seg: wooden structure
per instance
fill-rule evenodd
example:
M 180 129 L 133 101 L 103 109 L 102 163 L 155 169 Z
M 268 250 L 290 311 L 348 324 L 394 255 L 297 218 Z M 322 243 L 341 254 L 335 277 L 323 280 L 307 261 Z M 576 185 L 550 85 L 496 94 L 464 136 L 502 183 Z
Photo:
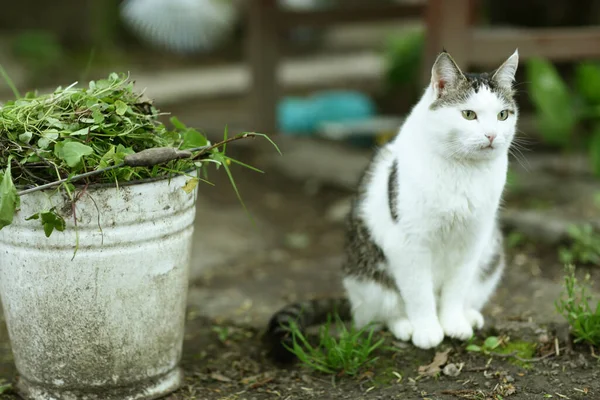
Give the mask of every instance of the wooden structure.
M 518 48 L 522 60 L 534 56 L 541 56 L 556 61 L 561 61 L 600 57 L 600 27 L 590 27 L 539 29 L 489 28 L 477 26 L 479 0 L 433 0 L 411 1 L 386 4 L 362 1 L 360 6 L 347 6 L 340 8 L 313 11 L 285 11 L 278 8 L 278 0 L 250 0 L 248 6 L 248 60 L 250 64 L 252 84 L 251 103 L 253 120 L 251 130 L 267 133 L 275 133 L 277 129 L 276 108 L 279 96 L 278 71 L 279 60 L 278 39 L 280 32 L 295 26 L 329 26 L 333 24 L 389 20 L 405 18 L 424 18 L 427 38 L 422 76 L 424 85 L 429 78 L 430 66 L 441 49 L 446 48 L 461 66 L 467 68 L 472 65 L 496 65 Z
M 578 27 L 533 29 L 486 27 L 477 27 L 479 0 L 428 0 L 425 17 L 427 31 L 427 41 L 424 65 L 430 66 L 441 48 L 445 47 L 461 66 L 477 65 L 488 66 L 500 62 L 518 48 L 521 59 L 539 56 L 555 61 L 566 61 L 600 57 L 600 27 Z M 428 76 L 430 71 L 426 70 L 423 75 Z

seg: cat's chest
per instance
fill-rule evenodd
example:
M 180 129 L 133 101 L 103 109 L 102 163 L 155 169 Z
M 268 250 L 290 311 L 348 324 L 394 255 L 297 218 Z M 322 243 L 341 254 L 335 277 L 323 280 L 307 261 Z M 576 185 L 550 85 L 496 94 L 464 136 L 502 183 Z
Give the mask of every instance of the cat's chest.
M 424 204 L 428 209 L 429 218 L 433 224 L 446 229 L 459 228 L 475 224 L 482 219 L 493 218 L 499 201 L 499 190 L 493 185 L 488 182 L 473 179 L 465 182 L 459 182 L 447 180 L 440 180 L 428 194 L 428 198 L 425 200 Z

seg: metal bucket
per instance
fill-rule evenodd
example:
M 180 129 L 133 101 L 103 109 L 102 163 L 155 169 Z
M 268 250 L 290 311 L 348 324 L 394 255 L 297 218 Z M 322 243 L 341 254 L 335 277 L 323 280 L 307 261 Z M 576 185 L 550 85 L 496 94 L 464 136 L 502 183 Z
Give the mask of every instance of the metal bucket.
M 182 373 L 178 366 L 183 342 L 188 275 L 195 208 L 196 190 L 189 194 L 182 189 L 189 177 L 178 177 L 116 188 L 88 188 L 73 208 L 67 198 L 50 192 L 35 192 L 22 197 L 20 210 L 13 223 L 0 231 L 0 291 L 15 362 L 19 375 L 16 387 L 23 396 L 30 399 L 154 399 L 176 390 L 182 382 Z M 54 232 L 46 239 L 39 220 L 26 220 L 30 215 L 54 207 L 68 224 L 64 232 Z M 79 248 L 74 256 L 76 242 Z

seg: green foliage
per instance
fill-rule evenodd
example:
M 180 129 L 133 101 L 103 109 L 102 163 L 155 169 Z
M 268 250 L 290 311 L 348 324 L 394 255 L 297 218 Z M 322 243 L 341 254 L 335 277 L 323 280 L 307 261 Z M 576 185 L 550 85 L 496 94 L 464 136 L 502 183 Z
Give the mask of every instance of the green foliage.
M 40 220 L 46 236 L 48 238 L 55 229 L 61 232 L 65 230 L 66 226 L 65 220 L 61 216 L 57 214 L 55 208 L 53 208 L 48 211 L 42 212 L 37 213 L 25 219 L 28 220 Z
M 225 343 L 228 341 L 231 333 L 229 328 L 225 326 L 224 327 L 218 326 L 214 326 L 210 329 L 215 333 L 216 333 L 218 338 L 220 342 Z
M 12 44 L 12 49 L 16 56 L 27 62 L 29 66 L 40 69 L 58 65 L 64 54 L 62 47 L 57 38 L 53 33 L 46 31 L 24 31 L 15 38 Z
M 558 312 L 562 314 L 571 327 L 571 332 L 574 337 L 575 342 L 583 342 L 595 346 L 600 346 L 600 300 L 596 305 L 594 310 L 592 307 L 592 299 L 588 292 L 590 285 L 590 275 L 586 275 L 585 280 L 580 283 L 575 276 L 575 267 L 569 264 L 566 268 L 566 272 L 564 284 L 565 290 L 555 304 Z
M 568 232 L 571 242 L 569 246 L 564 246 L 559 248 L 559 258 L 563 264 L 572 264 L 574 263 L 600 265 L 600 234 L 594 230 L 591 224 L 582 224 L 581 226 L 573 225 L 568 228 Z
M 500 346 L 502 342 L 498 337 L 494 336 L 488 336 L 481 345 L 477 345 L 473 343 L 467 344 L 466 350 L 472 352 L 480 352 L 484 354 L 489 354 Z
M 521 246 L 527 242 L 527 238 L 523 233 L 516 231 L 511 231 L 506 237 L 506 243 L 507 247 L 512 249 L 517 248 Z
M 229 165 L 232 161 L 243 166 L 247 165 L 231 159 L 225 154 L 225 142 L 210 144 L 204 135 L 192 128 L 186 126 L 174 117 L 170 120 L 175 129 L 168 129 L 158 118 L 160 114 L 151 103 L 133 90 L 133 83 L 126 76 L 113 73 L 106 79 L 89 82 L 88 87 L 76 88 L 74 84 L 66 88 L 57 88 L 53 93 L 42 95 L 29 93 L 5 104 L 0 109 L 0 175 L 2 179 L 0 186 L 0 229 L 11 223 L 19 198 L 15 187 L 34 187 L 98 170 L 96 175 L 86 178 L 85 184 L 120 182 L 145 179 L 184 173 L 201 168 L 206 176 L 207 165 L 223 166 L 241 202 Z M 173 160 L 157 165 L 132 167 L 121 165 L 127 155 L 158 147 L 192 151 L 193 157 Z M 40 219 L 47 236 L 54 230 L 64 229 L 64 224 L 54 211 L 41 210 L 31 218 Z M 255 133 L 244 133 L 228 140 L 257 136 L 264 137 L 277 147 L 267 136 Z M 72 200 L 69 180 L 60 186 L 68 191 Z
M 0 229 L 12 223 L 15 211 L 19 206 L 19 198 L 17 194 L 17 191 L 13 183 L 11 169 L 11 165 L 12 157 L 9 157 L 6 170 L 4 172 L 0 181 Z
M 577 66 L 575 73 L 576 83 L 576 88 L 585 103 L 594 106 L 600 105 L 600 68 L 596 63 L 584 62 Z
M 475 344 L 473 338 L 466 347 L 466 351 L 480 353 L 486 355 L 492 355 L 496 354 L 500 355 L 509 356 L 511 363 L 518 365 L 524 368 L 531 368 L 531 364 L 527 360 L 532 358 L 534 356 L 536 349 L 536 344 L 529 342 L 517 340 L 512 340 L 507 336 L 489 336 L 479 345 Z
M 533 58 L 528 61 L 527 68 L 527 80 L 529 83 L 529 90 L 530 96 L 537 110 L 537 121 L 540 132 L 547 143 L 553 145 L 564 147 L 568 145 L 570 141 L 577 122 L 572 97 L 567 86 L 561 78 L 552 64 L 545 60 L 538 58 Z
M 385 75 L 387 83 L 391 86 L 395 86 L 414 85 L 419 82 L 419 74 L 421 70 L 422 57 L 425 41 L 424 31 L 421 29 L 410 31 L 401 35 L 392 37 L 388 40 L 385 51 Z
M 357 330 L 353 328 L 348 329 L 337 316 L 335 325 L 340 337 L 335 337 L 330 331 L 332 325 L 330 317 L 328 322 L 321 328 L 318 337 L 318 344 L 313 346 L 293 322 L 290 327 L 293 340 L 293 347 L 289 348 L 306 367 L 326 374 L 351 375 L 356 375 L 365 367 L 376 361 L 378 357 L 373 357 L 372 353 L 384 343 L 384 339 L 374 340 L 374 329 L 367 327 Z
M 600 65 L 596 63 L 585 62 L 578 65 L 576 69 L 574 86 L 571 90 L 560 76 L 553 65 L 549 61 L 538 58 L 533 58 L 527 62 L 527 80 L 529 84 L 529 93 L 537 112 L 536 117 L 539 130 L 546 144 L 560 148 L 573 148 L 575 144 L 588 151 L 594 173 L 600 176 Z

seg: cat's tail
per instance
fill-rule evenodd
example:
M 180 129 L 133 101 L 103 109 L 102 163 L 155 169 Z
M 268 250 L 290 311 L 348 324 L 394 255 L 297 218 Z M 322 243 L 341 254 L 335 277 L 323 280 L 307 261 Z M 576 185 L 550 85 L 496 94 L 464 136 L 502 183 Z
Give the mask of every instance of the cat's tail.
M 295 355 L 289 351 L 286 347 L 293 348 L 293 338 L 290 329 L 291 323 L 295 323 L 299 331 L 304 333 L 308 327 L 326 323 L 329 315 L 337 314 L 342 321 L 347 321 L 351 320 L 350 304 L 347 298 L 340 298 L 313 299 L 287 305 L 275 313 L 271 318 L 264 336 L 264 339 L 269 350 L 269 356 L 277 362 L 287 363 L 295 360 Z

